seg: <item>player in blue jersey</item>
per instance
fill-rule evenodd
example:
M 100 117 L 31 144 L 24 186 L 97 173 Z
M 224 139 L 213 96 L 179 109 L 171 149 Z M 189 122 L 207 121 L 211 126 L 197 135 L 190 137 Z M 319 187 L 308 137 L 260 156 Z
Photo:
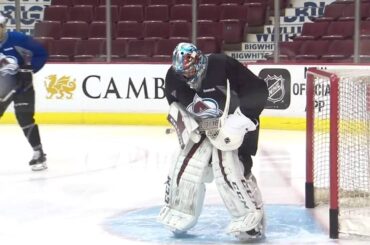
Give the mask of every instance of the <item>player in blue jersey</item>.
M 48 55 L 43 46 L 31 37 L 20 32 L 12 31 L 6 32 L 6 18 L 0 14 L 0 119 L 10 103 L 14 102 L 14 109 L 17 120 L 34 152 L 31 161 L 28 163 L 33 171 L 39 171 L 47 168 L 46 161 L 46 155 L 43 150 L 38 126 L 35 122 L 34 116 L 35 112 L 35 92 L 33 86 L 33 73 L 37 72 L 43 67 L 47 60 Z

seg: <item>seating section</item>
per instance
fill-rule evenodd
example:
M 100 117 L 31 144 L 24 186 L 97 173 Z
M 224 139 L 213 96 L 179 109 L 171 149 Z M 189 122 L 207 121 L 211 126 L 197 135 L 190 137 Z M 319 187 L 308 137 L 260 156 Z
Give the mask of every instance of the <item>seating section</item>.
M 169 56 L 169 46 L 173 50 L 174 44 L 183 41 L 190 41 L 192 33 L 192 0 L 111 0 L 111 20 L 112 55 L 114 59 L 142 58 L 147 59 L 144 54 L 138 52 L 143 52 L 146 48 L 136 48 L 141 44 L 154 47 L 150 55 L 156 59 Z M 92 43 L 104 42 L 107 36 L 106 29 L 107 25 L 105 0 L 51 0 L 51 4 L 45 8 L 43 20 L 35 25 L 35 37 L 53 51 L 50 60 L 84 61 L 97 58 L 91 54 L 81 50 L 87 40 L 93 39 Z M 235 44 L 243 42 L 249 26 L 264 26 L 266 19 L 268 0 L 233 0 L 229 1 L 217 0 L 198 0 L 197 37 L 198 46 L 202 47 L 203 52 L 222 52 L 224 44 Z M 76 45 L 73 49 L 69 49 L 73 54 L 63 52 L 59 55 L 55 53 L 60 49 L 53 47 L 59 42 L 63 45 Z M 95 48 L 96 52 L 101 52 L 101 48 Z
M 307 22 L 303 24 L 301 34 L 292 38 L 292 42 L 281 42 L 279 45 L 279 57 L 285 61 L 302 62 L 322 62 L 326 63 L 335 62 L 353 62 L 354 47 L 355 23 L 354 13 L 355 9 L 353 1 L 338 0 L 326 5 L 323 15 L 317 18 L 312 22 Z M 361 1 L 360 18 L 360 62 L 370 62 L 370 2 L 366 1 Z M 269 56 L 267 60 L 273 59 Z

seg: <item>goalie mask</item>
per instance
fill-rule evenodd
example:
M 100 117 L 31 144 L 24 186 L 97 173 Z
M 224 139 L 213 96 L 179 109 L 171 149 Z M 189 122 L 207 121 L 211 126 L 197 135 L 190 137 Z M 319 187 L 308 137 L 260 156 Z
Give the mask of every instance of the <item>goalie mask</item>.
M 208 61 L 208 58 L 204 55 L 202 53 L 194 44 L 188 43 L 179 43 L 176 47 L 173 52 L 172 62 L 172 66 L 175 72 L 183 76 L 187 79 L 187 84 L 193 89 L 197 90 L 200 86 L 201 82 L 205 75 Z

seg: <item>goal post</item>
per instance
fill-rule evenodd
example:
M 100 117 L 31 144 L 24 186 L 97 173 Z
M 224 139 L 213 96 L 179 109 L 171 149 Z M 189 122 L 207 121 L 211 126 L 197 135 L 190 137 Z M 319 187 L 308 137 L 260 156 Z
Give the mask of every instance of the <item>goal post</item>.
M 341 71 L 331 70 L 320 70 L 316 68 L 309 68 L 307 72 L 306 117 L 306 176 L 305 191 L 307 208 L 313 208 L 319 205 L 329 205 L 329 234 L 331 238 L 338 238 L 339 233 L 370 236 L 370 149 L 370 72 L 365 70 L 346 69 Z

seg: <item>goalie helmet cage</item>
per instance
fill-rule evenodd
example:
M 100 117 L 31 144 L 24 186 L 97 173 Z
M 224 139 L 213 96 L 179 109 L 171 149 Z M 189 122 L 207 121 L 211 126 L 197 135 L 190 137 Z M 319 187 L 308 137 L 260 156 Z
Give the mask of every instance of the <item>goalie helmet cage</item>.
M 338 238 L 339 234 L 370 236 L 370 169 L 369 165 L 370 149 L 370 128 L 369 124 L 370 114 L 370 71 L 358 69 L 352 69 L 337 71 L 326 71 L 315 68 L 309 68 L 307 72 L 306 131 L 306 182 L 305 186 L 306 208 L 313 208 L 319 205 L 329 205 L 329 232 L 330 238 Z

